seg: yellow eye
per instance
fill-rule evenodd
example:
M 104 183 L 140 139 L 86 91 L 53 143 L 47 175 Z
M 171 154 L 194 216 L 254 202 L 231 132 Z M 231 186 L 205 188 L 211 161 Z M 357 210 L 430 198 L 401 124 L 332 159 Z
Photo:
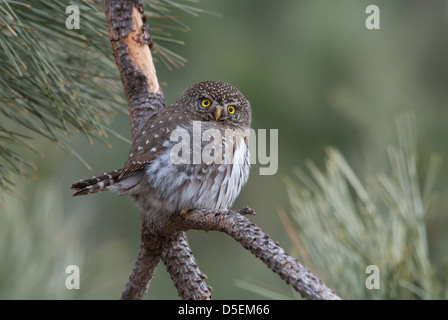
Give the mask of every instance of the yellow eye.
M 210 106 L 211 105 L 211 101 L 208 99 L 203 99 L 201 102 L 201 106 L 206 108 Z
M 234 106 L 228 106 L 228 111 L 230 114 L 234 114 L 236 110 Z

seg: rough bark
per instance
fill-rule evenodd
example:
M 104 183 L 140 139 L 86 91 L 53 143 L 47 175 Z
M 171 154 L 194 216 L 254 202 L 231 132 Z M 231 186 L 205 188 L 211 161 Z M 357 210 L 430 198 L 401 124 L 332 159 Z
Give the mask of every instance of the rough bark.
M 215 210 L 205 209 L 190 211 L 185 214 L 174 216 L 172 220 L 166 227 L 171 232 L 176 229 L 183 230 L 189 230 L 194 229 L 208 231 L 219 231 L 224 232 L 239 242 L 242 246 L 264 262 L 272 271 L 276 273 L 306 299 L 315 300 L 341 300 L 331 289 L 326 287 L 323 281 L 314 276 L 309 270 L 304 267 L 295 259 L 291 256 L 256 225 L 250 222 L 251 221 L 242 214 L 256 214 L 252 209 L 245 207 L 239 211 L 225 210 Z
M 142 212 L 141 219 L 141 239 L 140 250 L 132 272 L 120 299 L 123 300 L 141 300 L 144 296 L 149 288 L 150 283 L 160 259 L 162 243 L 162 239 L 155 233 L 153 229 L 148 227 L 144 214 Z
M 109 29 L 109 34 L 115 58 L 121 77 L 129 107 L 131 120 L 132 136 L 134 135 L 141 123 L 142 123 L 161 108 L 165 106 L 165 102 L 162 90 L 158 81 L 150 49 L 152 43 L 148 25 L 143 22 L 143 8 L 141 0 L 103 0 L 104 7 Z
M 207 300 L 211 299 L 211 288 L 205 283 L 206 275 L 200 272 L 189 245 L 184 231 L 178 231 L 180 232 L 175 232 L 166 237 L 166 239 L 162 247 L 161 257 L 178 291 L 179 296 L 186 300 Z
M 165 106 L 164 96 L 158 81 L 150 48 L 152 44 L 148 25 L 144 23 L 142 0 L 102 0 L 108 25 L 110 39 L 116 63 L 118 67 L 129 107 L 132 133 L 132 138 L 141 124 L 159 110 Z M 147 213 L 142 212 L 141 237 L 141 245 L 136 263 L 120 299 L 141 299 L 149 288 L 149 284 L 161 256 L 162 240 L 170 239 L 164 243 L 164 261 L 175 284 L 183 285 L 177 290 L 183 299 L 210 299 L 210 293 L 204 281 L 205 277 L 199 269 L 184 235 L 183 239 L 178 232 L 176 237 L 160 236 L 158 232 L 150 227 L 144 218 Z M 182 269 L 188 271 L 189 278 L 172 267 L 179 261 L 177 254 L 181 254 L 183 258 Z M 203 289 L 191 292 L 187 288 Z M 168 250 L 170 245 L 173 250 Z

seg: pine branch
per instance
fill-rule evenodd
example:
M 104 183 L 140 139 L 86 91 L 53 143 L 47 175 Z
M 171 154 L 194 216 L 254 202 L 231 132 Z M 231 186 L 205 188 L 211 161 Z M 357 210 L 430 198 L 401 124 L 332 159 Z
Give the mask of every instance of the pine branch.
M 244 216 L 248 214 L 254 215 L 256 213 L 252 209 L 245 207 L 239 211 L 225 210 L 217 210 L 205 209 L 190 211 L 182 215 L 175 215 L 171 222 L 165 226 L 167 230 L 177 229 L 182 230 L 190 230 L 219 231 L 224 232 L 240 243 L 244 248 L 248 250 L 267 265 L 271 270 L 277 274 L 297 291 L 304 298 L 312 300 L 340 300 L 340 298 L 319 279 L 292 257 L 257 226 Z
M 293 231 L 300 241 L 298 245 L 308 247 L 307 256 L 301 255 L 303 260 L 311 261 L 316 271 L 333 287 L 338 287 L 338 293 L 349 299 L 443 299 L 443 288 L 447 286 L 440 277 L 436 267 L 431 258 L 426 231 L 428 215 L 437 212 L 431 210 L 438 193 L 435 189 L 435 180 L 441 167 L 442 157 L 433 153 L 429 158 L 426 176 L 422 173 L 420 159 L 425 158 L 417 152 L 417 128 L 415 114 L 404 113 L 396 117 L 397 138 L 395 142 L 388 140 L 387 152 L 381 153 L 373 146 L 369 146 L 365 159 L 376 159 L 374 166 L 366 171 L 375 173 L 359 175 L 338 149 L 328 148 L 324 168 L 320 169 L 312 162 L 308 163 L 309 173 L 299 169 L 295 170 L 295 177 L 286 180 L 291 206 L 290 212 Z M 371 265 L 379 266 L 381 273 L 381 290 L 370 290 L 365 284 L 365 269 Z M 346 272 L 349 268 L 358 272 Z M 384 161 L 379 155 L 384 154 Z M 362 167 L 370 167 L 367 163 Z
M 191 211 L 184 214 L 176 214 L 163 226 L 153 224 L 148 217 L 151 213 L 141 211 L 141 248 L 134 268 L 121 298 L 126 299 L 141 299 L 147 290 L 154 271 L 160 259 L 165 263 L 180 296 L 184 299 L 210 299 L 210 289 L 205 283 L 205 276 L 199 269 L 183 232 L 190 229 L 223 231 L 235 239 L 262 261 L 303 296 L 308 299 L 340 299 L 317 278 L 284 250 L 266 234 L 241 214 L 254 214 L 253 210 L 246 208 L 238 212 L 227 210 L 212 210 L 206 209 Z M 119 69 L 129 106 L 133 135 L 143 122 L 165 105 L 163 94 L 158 83 L 150 49 L 151 39 L 149 28 L 143 21 L 143 9 L 141 0 L 104 0 L 104 6 L 109 28 L 109 34 L 116 62 Z
M 184 231 L 180 231 L 171 234 L 162 245 L 161 257 L 169 272 L 180 297 L 186 300 L 207 300 L 211 299 L 211 288 L 205 283 L 206 275 L 200 272 L 189 245 Z
M 142 122 L 161 108 L 165 106 L 164 96 L 159 85 L 150 49 L 152 44 L 148 26 L 143 23 L 143 6 L 141 1 L 109 1 L 105 0 L 104 3 L 105 12 L 109 27 L 109 36 L 111 41 L 116 62 L 118 66 L 123 84 L 129 107 L 132 127 L 132 137 L 134 135 L 139 126 Z
M 159 236 L 155 234 L 154 229 L 148 226 L 145 217 L 145 213 L 142 213 L 141 218 L 141 242 L 139 254 L 127 284 L 120 298 L 122 300 L 142 300 L 148 289 L 156 268 L 160 260 L 161 248 L 161 240 Z
M 21 1 L 0 0 L 0 191 L 14 191 L 14 185 L 11 174 L 26 176 L 35 169 L 33 163 L 24 157 L 24 151 L 33 149 L 32 140 L 39 136 L 55 142 L 65 150 L 77 157 L 89 168 L 88 164 L 70 147 L 70 137 L 77 132 L 81 132 L 91 143 L 95 140 L 105 143 L 110 133 L 119 137 L 107 127 L 115 115 L 123 110 L 123 97 L 120 93 L 121 86 L 111 52 L 101 0 L 53 1 L 19 0 Z M 164 46 L 178 45 L 183 43 L 172 38 L 179 32 L 185 32 L 189 30 L 177 17 L 177 11 L 195 15 L 203 11 L 182 0 L 144 0 L 149 9 L 148 14 L 152 18 L 153 36 L 158 42 L 156 57 L 169 68 L 186 64 L 184 59 Z M 65 10 L 69 4 L 78 6 L 80 11 L 80 29 L 68 29 L 64 21 L 69 17 Z M 142 111 L 137 108 L 135 112 L 145 112 L 145 101 L 141 101 Z M 131 84 L 137 85 L 137 77 Z M 143 38 L 142 42 L 151 40 Z
M 178 291 L 179 295 L 186 300 L 206 300 L 211 298 L 210 292 L 211 288 L 203 281 L 207 278 L 199 269 L 193 256 L 185 235 L 184 231 L 164 233 L 147 219 L 148 215 L 145 212 L 141 217 L 141 244 L 139 254 L 128 282 L 124 290 L 120 299 L 125 300 L 141 300 L 149 288 L 150 281 L 160 260 L 164 262 Z

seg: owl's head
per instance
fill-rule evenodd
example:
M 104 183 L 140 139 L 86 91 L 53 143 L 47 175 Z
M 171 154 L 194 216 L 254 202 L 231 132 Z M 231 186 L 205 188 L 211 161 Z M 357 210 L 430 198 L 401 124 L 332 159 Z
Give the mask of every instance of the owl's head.
M 251 116 L 251 108 L 249 102 L 237 88 L 226 83 L 218 81 L 203 81 L 189 87 L 179 98 L 175 104 L 191 109 L 189 110 L 199 113 L 204 121 L 215 121 L 227 124 L 232 124 L 238 127 L 245 128 L 250 128 Z

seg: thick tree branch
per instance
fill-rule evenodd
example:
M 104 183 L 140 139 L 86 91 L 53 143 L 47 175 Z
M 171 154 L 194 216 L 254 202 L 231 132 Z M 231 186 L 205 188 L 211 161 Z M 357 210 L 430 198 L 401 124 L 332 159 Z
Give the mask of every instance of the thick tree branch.
M 162 245 L 160 237 L 155 233 L 153 228 L 148 227 L 147 221 L 145 218 L 146 214 L 141 214 L 141 243 L 138 257 L 128 281 L 120 299 L 123 300 L 141 300 L 146 293 L 149 287 L 150 281 L 160 260 L 161 249 Z
M 165 264 L 178 291 L 179 296 L 187 300 L 207 300 L 211 299 L 211 288 L 203 281 L 208 277 L 200 272 L 189 245 L 184 231 L 176 232 L 167 237 L 162 246 L 161 258 Z
M 170 232 L 174 230 L 189 230 L 194 229 L 208 231 L 212 230 L 224 232 L 236 240 L 246 249 L 252 252 L 256 257 L 260 259 L 273 271 L 289 284 L 306 299 L 317 300 L 340 300 L 340 298 L 319 279 L 292 257 L 257 226 L 250 222 L 243 214 L 256 214 L 253 210 L 246 207 L 239 211 L 225 210 L 212 210 L 208 209 L 194 210 L 181 215 L 174 216 L 170 223 L 166 225 L 166 230 Z
M 121 298 L 123 300 L 138 300 L 142 299 L 148 289 L 150 281 L 160 259 L 164 262 L 178 291 L 179 296 L 186 300 L 206 300 L 211 299 L 210 288 L 204 281 L 206 277 L 199 269 L 190 248 L 184 231 L 164 232 L 157 227 L 148 219 L 148 215 L 142 215 L 141 220 L 141 242 L 140 251 L 137 260 Z
M 148 25 L 144 24 L 143 19 L 143 8 L 141 0 L 103 0 L 104 7 L 109 29 L 109 35 L 112 45 L 115 59 L 120 72 L 121 77 L 128 103 L 130 112 L 132 132 L 132 137 L 143 122 L 165 105 L 164 97 L 161 89 L 159 85 L 150 49 L 151 42 L 151 38 Z
M 165 105 L 164 95 L 159 85 L 150 48 L 152 44 L 149 28 L 143 21 L 143 6 L 141 0 L 102 0 L 109 29 L 109 34 L 116 63 L 118 67 L 128 102 L 133 138 L 139 126 Z M 161 246 L 162 240 L 170 240 L 163 243 L 163 259 L 175 284 L 183 284 L 182 288 L 177 290 L 183 299 L 210 299 L 210 293 L 204 281 L 205 277 L 198 268 L 185 237 L 178 233 L 172 237 L 165 236 L 161 237 L 159 233 L 151 228 L 144 218 L 148 213 L 142 212 L 141 237 L 141 245 L 137 260 L 121 299 L 141 299 L 148 289 L 150 281 L 161 256 Z M 180 272 L 174 267 L 179 260 L 176 254 L 180 254 L 182 258 L 182 270 L 188 273 Z

